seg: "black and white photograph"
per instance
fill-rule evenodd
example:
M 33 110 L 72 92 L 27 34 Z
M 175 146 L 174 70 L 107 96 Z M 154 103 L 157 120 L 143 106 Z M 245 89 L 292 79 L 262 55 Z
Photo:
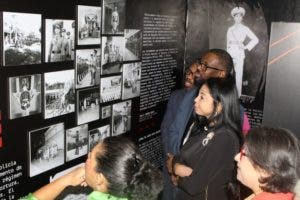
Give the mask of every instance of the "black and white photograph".
M 70 161 L 77 158 L 87 154 L 88 152 L 88 124 L 85 124 L 69 129 L 66 130 L 66 161 Z
M 101 52 L 100 48 L 96 48 L 98 49 L 84 49 L 76 50 L 76 61 L 75 65 L 76 73 L 76 88 L 81 88 L 99 85 L 100 79 L 100 70 Z
M 46 19 L 45 22 L 45 62 L 56 62 L 74 60 L 75 36 L 75 21 L 73 20 L 62 20 L 50 19 Z
M 131 110 L 132 104 L 131 100 L 129 100 L 127 101 L 122 102 L 115 104 L 113 104 L 112 109 L 112 136 L 121 134 L 126 132 L 130 130 L 131 128 Z
M 125 41 L 124 56 L 124 61 L 140 60 L 141 59 L 142 41 L 142 32 L 141 30 L 133 29 L 125 29 L 124 32 Z
M 77 21 L 78 25 L 77 30 L 77 45 L 97 45 L 101 44 L 101 7 L 92 6 L 78 5 L 77 8 Z
M 45 119 L 51 118 L 63 115 L 70 113 L 75 112 L 75 93 L 74 74 L 74 70 L 65 70 L 63 71 L 50 72 L 44 74 L 44 89 L 44 115 Z
M 105 34 L 122 34 L 124 33 L 125 19 L 125 0 L 103 0 L 103 17 L 102 24 L 103 22 L 102 29 L 102 33 Z
M 100 91 L 100 102 L 103 103 L 115 100 L 121 99 L 121 91 L 122 87 L 121 82 L 121 76 L 119 75 L 117 76 L 113 76 L 109 77 L 101 78 Z
M 30 75 L 15 77 L 10 77 L 9 80 L 9 94 L 10 98 L 9 111 L 9 119 L 14 119 L 18 118 L 32 115 L 37 114 L 42 112 L 42 108 L 41 101 L 42 103 L 41 94 L 41 74 L 33 74 L 35 75 Z
M 111 105 L 107 105 L 109 106 L 103 106 L 101 109 L 101 119 L 105 119 L 111 117 Z
M 123 64 L 123 72 L 122 91 L 122 98 L 123 100 L 140 96 L 140 92 L 141 72 L 141 62 L 137 62 L 135 63 L 131 63 Z
M 29 131 L 29 160 L 30 178 L 41 173 L 47 171 L 63 164 L 65 159 L 64 156 L 64 125 L 63 123 L 59 123 L 50 126 L 35 130 Z
M 41 63 L 41 24 L 42 26 L 41 18 L 42 20 L 41 14 L 20 13 L 12 12 L 3 12 L 3 65 L 7 66 L 28 65 Z
M 121 72 L 122 68 L 121 62 L 123 61 L 123 54 L 125 46 L 125 37 L 109 36 L 107 37 L 102 37 L 102 47 L 101 72 L 102 75 L 108 74 L 117 73 Z
M 100 127 L 89 131 L 89 151 L 91 151 L 96 144 L 101 141 L 105 138 L 110 136 L 110 125 L 107 125 Z
M 99 87 L 92 87 L 94 88 L 89 88 L 85 89 L 77 90 L 77 123 L 78 125 L 86 123 L 100 119 L 100 114 L 99 95 Z

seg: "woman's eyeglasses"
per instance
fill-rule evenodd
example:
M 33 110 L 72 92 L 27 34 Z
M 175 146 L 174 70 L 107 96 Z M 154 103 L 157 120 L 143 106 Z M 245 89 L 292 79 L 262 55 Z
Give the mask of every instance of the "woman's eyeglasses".
M 245 149 L 243 146 L 240 151 L 240 159 L 241 161 L 244 156 L 246 157 L 250 157 L 249 156 L 245 151 Z

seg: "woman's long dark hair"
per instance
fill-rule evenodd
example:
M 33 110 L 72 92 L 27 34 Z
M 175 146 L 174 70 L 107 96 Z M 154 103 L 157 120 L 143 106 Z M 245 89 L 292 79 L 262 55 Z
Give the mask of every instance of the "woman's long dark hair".
M 163 186 L 161 173 L 142 157 L 141 153 L 135 144 L 127 137 L 123 135 L 119 135 L 117 136 L 109 137 L 104 139 L 102 143 L 104 146 L 104 151 L 100 152 L 96 155 L 97 164 L 96 171 L 104 175 L 108 182 L 108 193 L 117 197 L 127 198 L 129 200 L 152 200 L 157 199 L 158 194 L 161 192 Z

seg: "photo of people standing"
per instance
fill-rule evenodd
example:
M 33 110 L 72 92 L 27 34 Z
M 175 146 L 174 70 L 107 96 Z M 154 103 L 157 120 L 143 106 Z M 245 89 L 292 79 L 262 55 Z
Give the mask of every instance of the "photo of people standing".
M 102 24 L 103 22 L 102 34 L 123 34 L 124 30 L 125 20 L 125 0 L 103 0 L 103 17 Z

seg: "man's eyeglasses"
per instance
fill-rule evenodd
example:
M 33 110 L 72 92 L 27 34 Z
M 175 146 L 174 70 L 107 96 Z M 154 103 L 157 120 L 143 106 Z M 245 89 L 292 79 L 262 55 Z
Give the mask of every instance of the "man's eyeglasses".
M 201 70 L 206 71 L 207 69 L 211 69 L 221 71 L 225 71 L 223 69 L 219 69 L 214 67 L 212 67 L 203 62 L 199 59 L 197 61 L 198 68 L 199 66 Z

